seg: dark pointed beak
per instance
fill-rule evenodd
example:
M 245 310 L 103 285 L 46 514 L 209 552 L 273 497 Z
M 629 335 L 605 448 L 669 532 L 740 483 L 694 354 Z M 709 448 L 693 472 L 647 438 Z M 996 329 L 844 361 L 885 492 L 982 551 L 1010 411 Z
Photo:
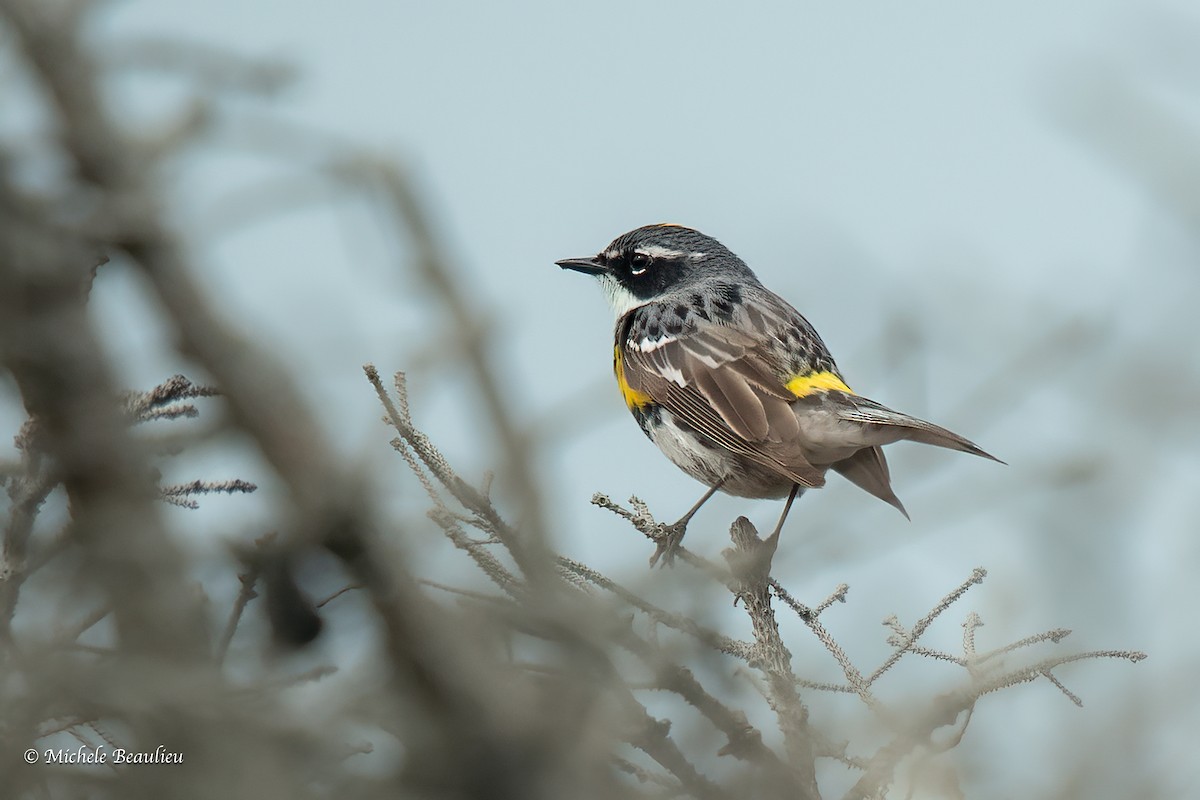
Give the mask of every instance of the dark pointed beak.
M 569 269 L 591 275 L 598 275 L 606 273 L 608 271 L 607 267 L 600 262 L 594 257 L 572 258 L 563 259 L 555 262 L 558 266 L 565 269 Z

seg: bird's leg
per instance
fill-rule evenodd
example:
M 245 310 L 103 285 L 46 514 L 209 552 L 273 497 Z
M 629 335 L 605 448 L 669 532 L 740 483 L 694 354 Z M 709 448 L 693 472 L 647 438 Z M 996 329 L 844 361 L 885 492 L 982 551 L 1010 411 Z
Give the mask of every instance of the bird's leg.
M 769 577 L 772 562 L 778 546 L 780 533 L 793 503 L 800 492 L 801 488 L 799 484 L 793 484 L 778 522 L 772 534 L 764 539 L 758 539 L 753 527 L 745 518 L 739 519 L 731 533 L 738 548 L 736 560 L 730 561 L 736 575 L 745 580 L 750 576 L 764 584 Z M 739 532 L 743 538 L 739 544 L 738 536 Z M 746 530 L 752 535 L 746 537 Z M 739 527 L 739 523 L 745 524 Z
M 663 527 L 661 538 L 656 542 L 656 549 L 649 562 L 651 567 L 655 566 L 661 558 L 664 566 L 672 564 L 676 553 L 686 532 L 686 527 L 689 521 L 698 511 L 720 488 L 725 483 L 723 479 L 706 491 L 699 501 L 677 521 L 673 525 Z
M 764 542 L 769 545 L 772 555 L 777 546 L 780 533 L 794 501 L 798 495 L 801 488 L 799 484 L 793 484 L 788 496 L 783 510 L 774 531 Z

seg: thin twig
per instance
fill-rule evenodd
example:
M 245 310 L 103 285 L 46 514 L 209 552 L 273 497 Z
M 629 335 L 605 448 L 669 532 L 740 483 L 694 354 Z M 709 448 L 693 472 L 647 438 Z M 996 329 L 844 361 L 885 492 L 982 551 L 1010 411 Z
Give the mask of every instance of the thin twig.
M 562 568 L 613 594 L 643 612 L 656 623 L 678 630 L 691 636 L 716 650 L 744 660 L 750 658 L 751 650 L 747 644 L 703 627 L 688 617 L 664 610 L 650 603 L 631 591 L 586 565 L 565 557 L 559 557 L 557 561 Z
M 345 586 L 337 590 L 323 599 L 315 603 L 315 608 L 319 609 L 348 592 L 364 588 L 363 584 L 353 583 Z
M 221 637 L 218 641 L 214 656 L 214 661 L 218 666 L 223 663 L 245 609 L 249 602 L 258 597 L 255 587 L 259 572 L 258 566 L 252 566 L 245 572 L 238 575 L 240 589 Z
M 665 659 L 660 650 L 628 629 L 618 640 L 655 672 L 655 687 L 675 693 L 695 708 L 726 736 L 727 742 L 718 755 L 731 755 L 757 765 L 766 771 L 776 789 L 788 789 L 794 792 L 796 788 L 792 774 L 772 751 L 764 745 L 760 731 L 751 725 L 742 711 L 730 708 L 704 689 L 691 671 Z
M 878 709 L 878 702 L 869 690 L 869 684 L 828 630 L 819 621 L 818 616 L 836 602 L 844 602 L 849 586 L 841 583 L 823 602 L 813 609 L 801 604 L 774 579 L 770 579 L 769 584 L 776 595 L 792 608 L 839 664 L 848 683 L 848 689 L 859 696 L 867 706 L 874 709 Z M 811 686 L 831 691 L 843 691 L 842 687 L 830 684 Z
M 866 682 L 868 686 L 872 684 L 899 660 L 938 617 L 973 586 L 981 583 L 986 576 L 986 569 L 976 568 L 970 577 L 954 590 L 945 596 L 929 613 L 916 623 L 910 632 L 906 634 L 893 653 L 868 677 Z

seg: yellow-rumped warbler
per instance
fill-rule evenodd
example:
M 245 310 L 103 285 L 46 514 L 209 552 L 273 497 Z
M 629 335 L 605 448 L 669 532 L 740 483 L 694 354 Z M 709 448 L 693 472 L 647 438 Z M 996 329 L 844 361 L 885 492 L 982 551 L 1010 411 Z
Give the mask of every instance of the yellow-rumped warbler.
M 560 259 L 558 266 L 597 276 L 616 313 L 614 370 L 623 398 L 646 435 L 683 471 L 711 488 L 675 526 L 655 556 L 671 553 L 682 537 L 689 519 L 718 489 L 743 498 L 788 498 L 770 542 L 774 546 L 794 498 L 805 489 L 823 486 L 829 468 L 909 516 L 891 488 L 888 467 L 881 446 L 901 440 L 922 442 L 997 460 L 970 441 L 946 429 L 893 410 L 853 392 L 844 381 L 830 353 L 811 324 L 784 300 L 764 287 L 746 264 L 717 240 L 684 226 L 664 224 L 642 227 L 620 236 L 594 257 Z

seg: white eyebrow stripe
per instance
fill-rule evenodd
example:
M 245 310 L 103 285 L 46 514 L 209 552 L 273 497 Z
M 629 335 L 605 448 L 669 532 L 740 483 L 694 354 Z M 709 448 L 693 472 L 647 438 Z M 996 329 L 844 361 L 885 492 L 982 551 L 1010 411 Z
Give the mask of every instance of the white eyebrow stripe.
M 658 245 L 648 245 L 637 248 L 634 252 L 653 258 L 680 258 L 688 255 L 687 253 Z

